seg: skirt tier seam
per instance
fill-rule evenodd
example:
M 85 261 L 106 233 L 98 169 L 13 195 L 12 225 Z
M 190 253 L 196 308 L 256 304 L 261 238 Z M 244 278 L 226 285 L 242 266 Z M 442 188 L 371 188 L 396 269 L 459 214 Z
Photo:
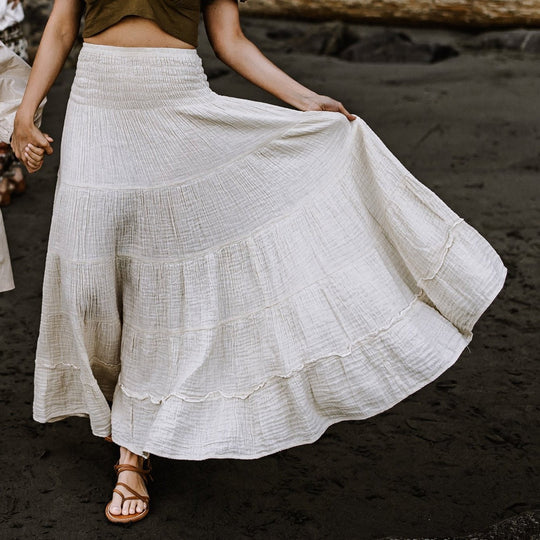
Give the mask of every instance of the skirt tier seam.
M 258 309 L 225 319 L 212 326 L 180 329 L 150 330 L 124 320 L 121 324 L 141 332 L 151 334 L 160 334 L 177 336 L 192 332 L 199 332 L 213 330 L 229 323 L 253 317 L 265 311 L 281 304 L 293 298 L 308 289 L 334 276 L 345 269 L 356 263 L 350 261 L 331 272 L 326 273 L 320 278 L 299 289 L 288 295 L 280 297 L 277 301 L 265 305 Z M 118 318 L 100 319 L 92 317 L 91 322 L 113 324 L 118 322 Z M 73 313 L 62 311 L 55 311 L 48 314 L 52 319 L 56 316 L 72 316 Z M 421 278 L 422 280 L 433 278 Z
M 122 383 L 118 382 L 118 385 L 124 394 L 139 400 L 149 400 L 153 403 L 160 404 L 170 398 L 177 398 L 185 401 L 198 402 L 206 401 L 210 396 L 223 397 L 229 399 L 245 399 L 274 379 L 288 379 L 301 372 L 307 367 L 320 361 L 335 357 L 345 358 L 351 354 L 354 347 L 366 341 L 371 340 L 388 331 L 405 316 L 420 299 L 425 292 L 420 286 L 410 303 L 390 319 L 386 325 L 371 331 L 349 344 L 345 352 L 335 352 L 309 360 L 294 368 L 285 374 L 276 374 L 271 376 L 264 381 L 251 388 L 248 392 L 241 395 L 237 394 L 227 394 L 219 390 L 210 392 L 201 398 L 194 399 L 174 393 L 169 394 L 157 400 L 151 395 L 147 393 L 141 395 L 126 389 Z M 443 254 L 442 261 L 435 273 L 427 278 L 420 278 L 416 284 L 426 279 L 434 279 L 443 266 L 453 242 L 453 229 L 464 220 L 461 218 L 448 229 L 447 238 L 442 248 Z M 57 364 L 39 364 L 43 368 L 53 369 L 57 367 L 75 367 L 80 373 L 80 368 L 73 364 L 61 362 Z M 472 339 L 473 333 L 466 330 L 464 331 L 454 326 L 468 342 Z M 86 384 L 90 386 L 94 385 L 99 387 L 96 380 Z M 439 314 L 447 320 L 440 312 L 436 310 Z
M 302 198 L 300 202 L 290 212 L 281 215 L 260 225 L 254 229 L 250 233 L 230 242 L 198 251 L 193 255 L 188 257 L 169 259 L 161 259 L 157 258 L 143 257 L 136 255 L 117 253 L 108 257 L 103 257 L 91 259 L 75 259 L 67 257 L 60 252 L 50 249 L 48 253 L 56 256 L 66 261 L 76 264 L 97 264 L 110 263 L 112 258 L 127 259 L 144 262 L 157 265 L 164 264 L 180 264 L 201 258 L 208 254 L 216 254 L 223 250 L 256 238 L 276 226 L 298 214 L 308 206 L 310 202 L 319 198 L 323 199 L 327 191 L 340 185 L 346 177 L 349 172 L 349 165 L 344 169 L 338 180 L 329 184 L 319 191 L 315 190 L 311 193 Z
M 336 351 L 329 354 L 308 360 L 284 374 L 276 374 L 272 375 L 260 383 L 252 387 L 246 392 L 242 394 L 228 394 L 220 390 L 212 391 L 201 397 L 194 399 L 184 395 L 173 392 L 160 398 L 155 398 L 151 393 L 138 394 L 130 390 L 122 383 L 117 383 L 124 394 L 131 398 L 141 400 L 148 400 L 155 404 L 161 404 L 171 398 L 175 398 L 190 402 L 203 402 L 208 400 L 215 396 L 214 400 L 222 397 L 228 399 L 247 399 L 257 391 L 270 383 L 280 379 L 288 379 L 303 371 L 308 367 L 319 362 L 335 357 L 344 358 L 351 355 L 355 347 L 365 342 L 376 338 L 381 334 L 389 330 L 397 323 L 403 319 L 406 314 L 416 303 L 421 295 L 421 293 L 417 293 L 412 301 L 396 315 L 391 319 L 387 326 L 377 329 L 367 334 L 363 335 L 360 339 L 350 342 L 345 351 L 341 352 Z

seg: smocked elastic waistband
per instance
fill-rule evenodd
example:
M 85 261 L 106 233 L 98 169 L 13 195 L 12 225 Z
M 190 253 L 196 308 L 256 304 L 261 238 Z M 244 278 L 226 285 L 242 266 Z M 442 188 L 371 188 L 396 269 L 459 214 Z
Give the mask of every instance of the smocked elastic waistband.
M 127 109 L 149 109 L 155 107 L 163 107 L 165 103 L 172 107 L 177 104 L 209 99 L 214 97 L 203 68 L 202 61 L 196 49 L 157 47 L 131 47 L 95 44 L 84 42 L 78 56 L 76 72 L 70 95 L 71 104 L 92 105 L 100 108 Z
M 83 42 L 81 51 L 106 53 L 107 55 L 126 56 L 142 56 L 140 55 L 155 56 L 182 57 L 198 57 L 198 52 L 196 48 L 160 47 L 146 47 L 116 46 Z

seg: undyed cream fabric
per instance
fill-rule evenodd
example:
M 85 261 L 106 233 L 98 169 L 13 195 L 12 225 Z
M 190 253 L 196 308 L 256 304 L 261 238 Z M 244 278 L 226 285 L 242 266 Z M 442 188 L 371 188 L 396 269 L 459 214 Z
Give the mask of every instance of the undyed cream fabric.
M 1 211 L 0 213 L 0 292 L 3 292 L 11 290 L 15 287 L 14 283 L 11 263 L 7 239 L 3 219 Z
M 137 453 L 180 459 L 234 458 L 251 459 L 317 440 L 332 423 L 369 417 L 384 411 L 438 377 L 456 361 L 471 340 L 473 326 L 503 286 L 508 269 L 487 241 L 407 170 L 360 117 L 350 123 L 342 113 L 298 110 L 217 94 L 210 89 L 197 50 L 129 48 L 84 43 L 66 112 L 43 289 L 42 316 L 36 356 L 33 418 L 47 423 L 74 415 L 88 416 L 93 434 L 107 437 Z
M 13 131 L 15 116 L 24 95 L 31 69 L 30 65 L 2 42 L 0 40 L 0 142 L 4 142 L 9 143 Z M 37 127 L 41 127 L 42 116 L 44 107 L 47 101 L 47 97 L 44 97 L 34 115 L 34 123 Z
M 31 67 L 0 41 L 0 141 L 9 143 L 13 128 L 14 117 L 24 93 Z M 7 238 L 1 213 L 0 214 L 0 292 L 8 291 L 15 287 L 14 283 Z M 35 123 L 39 127 L 41 123 L 43 108 L 46 102 L 45 97 L 37 110 L 34 119 Z M 0 2 L 0 22 L 2 16 L 6 16 L 6 3 Z
M 11 2 L 9 4 L 7 0 L 0 0 L 0 31 L 24 20 L 24 12 L 22 2 L 19 3 L 14 7 Z

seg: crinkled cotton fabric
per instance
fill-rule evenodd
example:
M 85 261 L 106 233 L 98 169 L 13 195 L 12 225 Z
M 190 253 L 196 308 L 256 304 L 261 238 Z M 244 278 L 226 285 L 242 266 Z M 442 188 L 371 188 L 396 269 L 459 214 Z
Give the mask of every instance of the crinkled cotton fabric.
M 10 3 L 6 0 L 0 0 L 0 31 L 10 27 L 11 26 L 21 22 L 24 18 L 24 12 L 22 2 L 18 3 L 15 7 Z
M 31 69 L 30 65 L 16 54 L 10 47 L 0 41 L 0 142 L 4 142 L 9 143 L 13 132 L 15 117 L 25 92 Z M 47 98 L 44 97 L 38 107 L 34 115 L 34 123 L 37 127 L 41 126 L 42 117 Z
M 299 110 L 218 94 L 210 89 L 197 49 L 131 48 L 83 43 L 67 107 L 43 287 L 43 304 L 35 367 L 34 420 L 50 423 L 74 415 L 89 417 L 92 432 L 144 456 L 154 454 L 175 459 L 256 458 L 318 439 L 333 422 L 368 418 L 386 410 L 435 379 L 454 364 L 472 338 L 472 327 L 502 289 L 508 269 L 488 241 L 407 170 L 360 117 L 351 122 L 338 112 Z
M 14 283 L 11 263 L 7 238 L 2 215 L 0 211 L 0 292 L 3 292 L 11 290 L 15 287 Z

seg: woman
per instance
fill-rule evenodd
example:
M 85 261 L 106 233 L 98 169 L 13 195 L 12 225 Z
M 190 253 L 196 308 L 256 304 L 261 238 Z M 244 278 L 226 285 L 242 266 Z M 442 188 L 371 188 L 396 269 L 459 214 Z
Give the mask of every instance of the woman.
M 148 513 L 147 478 L 151 453 L 175 459 L 239 458 L 251 459 L 317 440 L 330 425 L 341 420 L 366 418 L 382 412 L 431 381 L 453 364 L 472 338 L 472 327 L 503 286 L 507 269 L 488 242 L 417 179 L 389 151 L 363 120 L 349 113 L 338 101 L 305 88 L 271 63 L 242 33 L 236 0 L 216 0 L 202 5 L 207 34 L 217 57 L 246 78 L 296 109 L 215 94 L 209 87 L 196 48 L 197 1 L 93 2 L 87 6 L 83 44 L 67 108 L 43 288 L 43 307 L 36 355 L 34 420 L 50 423 L 74 415 L 89 417 L 93 433 L 119 444 L 118 484 L 105 511 L 111 521 L 135 521 Z M 55 79 L 77 35 L 81 6 L 76 0 L 57 0 L 45 29 L 16 122 L 12 145 L 32 172 L 52 150 L 51 141 L 31 124 L 32 113 Z

